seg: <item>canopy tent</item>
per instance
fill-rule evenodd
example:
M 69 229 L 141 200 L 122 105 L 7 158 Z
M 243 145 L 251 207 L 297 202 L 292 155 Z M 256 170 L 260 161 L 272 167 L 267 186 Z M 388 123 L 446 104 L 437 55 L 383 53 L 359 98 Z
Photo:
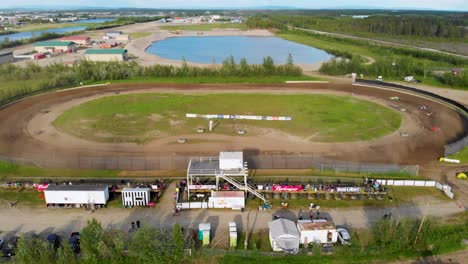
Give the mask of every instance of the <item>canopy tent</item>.
M 270 242 L 272 247 L 274 251 L 282 251 L 290 253 L 297 253 L 299 249 L 300 235 L 294 222 L 286 219 L 281 218 L 268 223 L 269 229 Z

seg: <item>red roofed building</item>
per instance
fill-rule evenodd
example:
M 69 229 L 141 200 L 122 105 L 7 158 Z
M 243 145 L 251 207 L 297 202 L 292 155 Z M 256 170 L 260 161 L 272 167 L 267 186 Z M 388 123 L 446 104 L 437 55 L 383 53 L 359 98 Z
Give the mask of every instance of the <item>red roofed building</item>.
M 82 36 L 70 36 L 66 37 L 63 37 L 57 40 L 62 41 L 71 41 L 81 46 L 90 45 L 91 40 L 90 37 Z

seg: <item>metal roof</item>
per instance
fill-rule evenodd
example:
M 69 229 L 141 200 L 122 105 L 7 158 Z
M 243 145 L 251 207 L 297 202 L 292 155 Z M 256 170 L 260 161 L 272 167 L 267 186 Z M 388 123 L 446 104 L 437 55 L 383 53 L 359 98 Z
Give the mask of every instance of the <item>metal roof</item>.
M 233 176 L 242 176 L 247 172 L 242 169 L 238 169 L 224 170 L 220 169 L 220 163 L 219 158 L 215 157 L 209 157 L 207 158 L 195 158 L 191 159 L 188 167 L 187 174 L 189 175 L 212 176 L 216 176 L 217 174 L 221 174 Z
M 123 54 L 127 52 L 127 50 L 125 49 L 89 49 L 85 51 L 86 56 L 87 55 L 92 54 Z
M 294 222 L 290 220 L 282 218 L 275 220 L 268 223 L 268 224 L 272 238 L 275 239 L 279 237 L 287 235 L 292 236 L 299 238 L 300 236 L 299 232 Z
M 219 157 L 221 159 L 236 159 L 243 160 L 243 152 L 239 151 L 237 152 L 220 152 Z
M 336 229 L 335 223 L 326 221 L 327 222 L 317 222 L 313 221 L 315 222 L 307 222 L 299 223 L 297 224 L 299 229 L 302 230 L 327 230 Z
M 108 187 L 109 186 L 100 184 L 100 185 L 81 184 L 77 185 L 69 185 L 61 184 L 57 185 L 51 184 L 44 190 L 47 191 L 102 191 L 108 188 Z
M 64 41 L 62 40 L 71 40 L 69 41 L 76 40 L 86 40 L 90 39 L 90 37 L 84 36 L 66 36 L 68 37 L 63 37 L 58 40 Z
M 60 46 L 69 46 L 75 44 L 74 42 L 70 41 L 40 41 L 42 42 L 37 42 L 33 45 L 36 46 L 43 46 L 47 47 Z

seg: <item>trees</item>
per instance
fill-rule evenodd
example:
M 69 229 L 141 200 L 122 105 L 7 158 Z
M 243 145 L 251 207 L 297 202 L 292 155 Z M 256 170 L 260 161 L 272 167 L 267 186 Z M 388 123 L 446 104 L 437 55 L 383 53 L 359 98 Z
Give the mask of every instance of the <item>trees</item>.
M 134 233 L 129 245 L 129 253 L 131 257 L 135 259 L 136 262 L 141 263 L 178 263 L 183 257 L 185 243 L 181 229 L 179 225 L 175 224 L 170 237 L 165 231 L 144 225 Z
M 62 241 L 62 243 L 61 247 L 57 250 L 57 254 L 56 263 L 59 264 L 74 264 L 78 263 L 78 260 L 75 254 L 69 244 L 68 241 Z
M 87 225 L 83 228 L 80 237 L 80 245 L 84 261 L 88 263 L 98 263 L 101 255 L 100 252 L 100 247 L 102 247 L 104 236 L 104 231 L 101 225 L 96 219 L 93 219 L 88 221 Z
M 16 262 L 20 264 L 28 264 L 32 263 L 43 264 L 48 264 L 53 262 L 54 258 L 54 253 L 52 245 L 47 242 L 40 239 L 37 235 L 33 234 L 28 234 L 21 237 L 18 241 L 16 252 Z

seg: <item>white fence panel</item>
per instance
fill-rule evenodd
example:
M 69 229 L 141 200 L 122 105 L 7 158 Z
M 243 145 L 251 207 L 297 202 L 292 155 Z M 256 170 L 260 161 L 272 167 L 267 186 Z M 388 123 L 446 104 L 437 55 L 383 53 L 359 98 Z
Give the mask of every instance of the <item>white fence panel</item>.
M 435 187 L 437 182 L 433 181 L 426 181 L 425 184 L 426 187 Z
M 426 181 L 414 181 L 414 186 L 426 186 Z
M 445 190 L 444 192 L 449 198 L 453 199 L 454 197 L 454 193 L 449 190 Z
M 444 189 L 443 188 L 443 185 L 438 182 L 437 181 L 435 187 L 439 189 L 440 190 Z
M 394 180 L 387 180 L 387 184 L 385 185 L 393 186 L 394 184 Z
M 394 180 L 393 185 L 394 186 L 404 186 L 405 182 L 404 180 Z
M 405 180 L 404 182 L 404 186 L 414 186 L 415 182 L 414 180 Z

